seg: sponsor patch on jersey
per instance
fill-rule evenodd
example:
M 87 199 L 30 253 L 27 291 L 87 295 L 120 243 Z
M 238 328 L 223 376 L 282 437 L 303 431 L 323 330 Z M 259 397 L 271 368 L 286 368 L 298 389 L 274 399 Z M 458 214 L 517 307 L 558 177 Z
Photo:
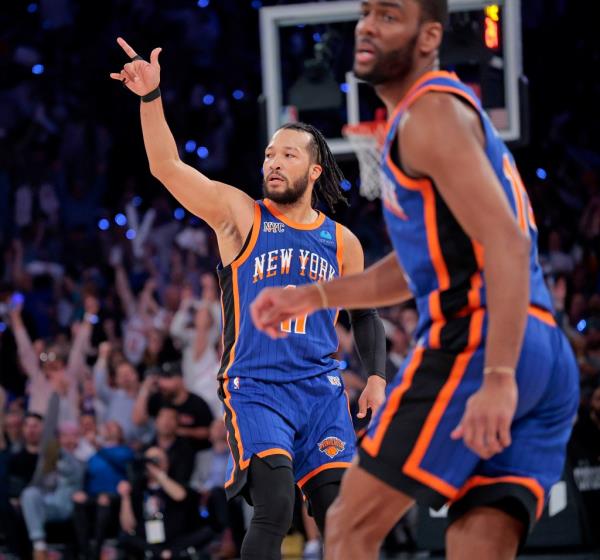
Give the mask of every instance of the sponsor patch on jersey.
M 332 376 L 328 375 L 327 377 L 331 385 L 341 387 L 341 381 L 339 377 L 337 376 Z
M 335 247 L 335 240 L 334 240 L 332 235 L 329 231 L 323 230 L 320 233 L 320 240 L 324 245 L 333 247 L 334 245 Z
M 327 437 L 317 444 L 320 452 L 324 453 L 331 459 L 336 456 L 345 449 L 345 442 L 334 436 Z
M 278 222 L 263 222 L 263 231 L 267 233 L 283 233 L 285 230 L 285 224 Z

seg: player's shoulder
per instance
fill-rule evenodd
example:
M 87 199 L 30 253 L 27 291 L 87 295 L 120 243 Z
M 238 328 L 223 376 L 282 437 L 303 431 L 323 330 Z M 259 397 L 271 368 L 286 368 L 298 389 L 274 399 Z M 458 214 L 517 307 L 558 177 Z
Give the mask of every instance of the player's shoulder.
M 474 122 L 479 122 L 479 117 L 475 109 L 457 96 L 450 92 L 429 91 L 425 93 L 413 102 L 403 116 L 400 129 L 408 135 L 416 135 L 423 138 L 432 137 L 439 135 L 445 136 L 450 129 L 470 128 Z
M 345 274 L 359 272 L 364 268 L 364 253 L 361 242 L 355 234 L 348 228 L 346 226 L 340 225 L 342 238 L 343 250 L 343 265 Z
M 455 154 L 456 145 L 476 139 L 480 136 L 481 123 L 479 114 L 472 107 L 451 93 L 437 92 L 428 92 L 412 104 L 403 117 L 398 132 L 399 141 L 402 151 L 403 163 L 414 170 L 423 167 L 423 163 L 437 157 L 452 158 Z

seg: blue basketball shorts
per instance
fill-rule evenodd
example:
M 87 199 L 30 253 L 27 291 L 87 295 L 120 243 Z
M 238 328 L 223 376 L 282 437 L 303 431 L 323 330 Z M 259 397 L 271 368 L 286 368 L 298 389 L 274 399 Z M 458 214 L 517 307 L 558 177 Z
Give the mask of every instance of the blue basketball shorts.
M 578 406 L 578 369 L 568 341 L 548 311 L 531 306 L 516 375 L 519 393 L 517 410 L 511 428 L 512 445 L 488 460 L 483 460 L 466 447 L 462 440 L 452 440 L 450 434 L 461 420 L 468 400 L 482 385 L 487 320 L 485 309 L 479 309 L 469 316 L 449 321 L 441 326 L 440 347 L 430 347 L 426 335 L 407 358 L 387 391 L 387 398 L 360 444 L 359 463 L 366 471 L 421 503 L 436 508 L 450 502 L 450 521 L 474 507 L 491 506 L 513 500 L 523 513 L 523 521 L 532 527 L 541 514 L 549 490 L 560 478 L 564 466 L 566 447 Z
M 228 497 L 234 497 L 244 489 L 251 457 L 256 456 L 276 465 L 292 461 L 296 483 L 304 491 L 309 491 L 318 474 L 319 483 L 341 480 L 343 473 L 350 465 L 355 452 L 355 436 L 346 395 L 341 377 L 336 371 L 292 382 L 270 382 L 247 377 L 228 377 L 221 382 L 220 394 L 224 404 L 228 441 L 231 453 L 228 466 L 225 486 Z

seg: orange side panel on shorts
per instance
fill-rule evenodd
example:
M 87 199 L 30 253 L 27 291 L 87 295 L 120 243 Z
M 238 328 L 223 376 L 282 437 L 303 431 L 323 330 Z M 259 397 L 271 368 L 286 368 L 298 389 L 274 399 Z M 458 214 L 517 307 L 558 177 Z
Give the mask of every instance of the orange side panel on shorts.
M 426 471 L 419 466 L 425 455 L 436 430 L 447 407 L 467 368 L 472 356 L 481 343 L 483 320 L 485 312 L 482 308 L 474 313 L 470 325 L 467 349 L 459 355 L 456 359 L 448 380 L 442 388 L 429 414 L 413 450 L 404 465 L 403 472 L 416 480 L 432 488 L 441 494 L 449 498 L 453 498 L 459 490 L 455 487 L 438 477 Z
M 425 348 L 420 346 L 415 349 L 412 357 L 404 372 L 404 376 L 401 384 L 393 390 L 388 399 L 385 407 L 381 414 L 380 420 L 375 433 L 373 437 L 366 436 L 362 442 L 362 448 L 373 457 L 379 453 L 383 439 L 395 414 L 399 407 L 402 397 L 410 387 L 414 376 L 417 369 L 421 363 Z

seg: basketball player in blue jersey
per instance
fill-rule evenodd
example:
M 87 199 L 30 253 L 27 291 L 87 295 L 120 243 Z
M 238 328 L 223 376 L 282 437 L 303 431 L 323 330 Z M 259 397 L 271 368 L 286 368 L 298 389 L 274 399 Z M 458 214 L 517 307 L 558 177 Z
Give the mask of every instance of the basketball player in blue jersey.
M 438 71 L 438 52 L 447 15 L 447 0 L 364 0 L 356 30 L 354 73 L 372 84 L 389 111 L 388 129 L 382 157 L 384 215 L 395 252 L 362 274 L 297 290 L 288 296 L 277 289 L 263 292 L 251 308 L 255 324 L 275 338 L 282 335 L 273 328 L 282 320 L 322 308 L 380 306 L 416 298 L 420 316 L 416 347 L 401 368 L 359 450 L 359 463 L 346 472 L 339 497 L 327 515 L 326 558 L 339 560 L 375 558 L 382 539 L 414 501 L 437 509 L 449 501 L 449 525 L 446 535 L 447 559 L 511 559 L 539 516 L 551 486 L 559 480 L 578 399 L 578 372 L 569 344 L 554 322 L 550 297 L 538 263 L 537 234 L 533 213 L 513 158 L 495 130 L 475 94 L 452 73 Z
M 151 171 L 188 210 L 206 221 L 216 232 L 223 266 L 219 268 L 224 320 L 223 340 L 224 352 L 219 377 L 231 456 L 225 487 L 229 497 L 242 493 L 254 506 L 254 515 L 242 547 L 243 560 L 267 560 L 280 558 L 282 541 L 290 526 L 293 511 L 295 483 L 303 490 L 319 528 L 324 532 L 325 512 L 338 493 L 340 481 L 354 454 L 354 433 L 347 400 L 335 358 L 338 343 L 335 328 L 337 309 L 325 309 L 310 316 L 295 316 L 277 327 L 289 337 L 275 341 L 253 327 L 248 307 L 263 287 L 283 286 L 288 294 L 302 284 L 321 282 L 363 270 L 363 252 L 360 243 L 350 231 L 315 209 L 318 196 L 331 206 L 344 198 L 339 186 L 343 178 L 322 134 L 311 126 L 300 123 L 287 125 L 276 132 L 266 149 L 263 167 L 265 200 L 256 202 L 241 190 L 211 180 L 179 159 L 176 144 L 165 120 L 160 97 L 159 48 L 152 52 L 149 63 L 142 60 L 123 39 L 117 41 L 132 60 L 120 73 L 110 74 L 141 97 L 141 118 L 144 140 Z M 360 399 L 360 418 L 370 409 L 374 412 L 385 398 L 385 335 L 375 309 L 351 312 L 354 335 L 366 369 L 372 374 Z

